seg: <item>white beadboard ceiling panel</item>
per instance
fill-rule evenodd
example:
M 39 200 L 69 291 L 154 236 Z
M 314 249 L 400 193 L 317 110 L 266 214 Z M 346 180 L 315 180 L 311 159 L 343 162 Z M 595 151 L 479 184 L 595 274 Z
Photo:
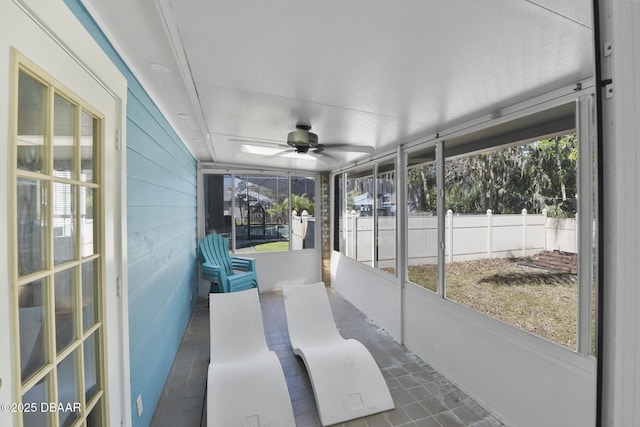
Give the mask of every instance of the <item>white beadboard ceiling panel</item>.
M 528 98 L 590 77 L 593 70 L 591 8 L 589 0 L 453 0 L 442 2 L 418 0 L 341 1 L 281 0 L 264 1 L 204 0 L 170 0 L 112 1 L 84 0 L 90 10 L 197 158 L 221 163 L 316 170 L 328 170 L 364 156 L 360 153 L 326 151 L 331 157 L 309 160 L 302 155 L 290 156 L 264 155 L 265 151 L 245 147 L 252 141 L 265 148 L 283 141 L 299 121 L 310 124 L 322 143 L 343 143 L 372 146 L 383 151 L 411 139 L 492 112 Z

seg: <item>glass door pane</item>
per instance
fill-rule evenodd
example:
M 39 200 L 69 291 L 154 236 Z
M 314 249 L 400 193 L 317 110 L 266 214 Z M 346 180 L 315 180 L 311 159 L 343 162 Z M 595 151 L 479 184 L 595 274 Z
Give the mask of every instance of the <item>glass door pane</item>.
M 36 409 L 33 411 L 23 411 L 23 426 L 27 427 L 46 427 L 50 425 L 48 421 L 51 414 L 51 412 L 41 410 L 41 402 L 48 402 L 52 399 L 49 398 L 49 385 L 51 381 L 51 375 L 48 375 L 27 391 L 22 397 L 22 403 L 28 403 L 30 409 Z M 31 405 L 35 403 L 35 407 Z
M 97 289 L 98 280 L 97 273 L 97 260 L 86 262 L 82 265 L 82 307 L 83 331 L 85 331 L 95 324 L 97 320 L 97 298 L 98 294 Z
M 81 151 L 80 149 L 81 163 L 80 180 L 84 182 L 95 182 L 95 161 L 97 146 L 97 135 L 98 120 L 83 110 L 81 116 L 81 134 L 80 139 Z
M 17 167 L 23 170 L 37 172 L 43 172 L 45 163 L 45 142 L 47 94 L 47 90 L 46 86 L 25 73 L 20 73 L 19 79 L 18 96 L 18 104 Z
M 81 257 L 87 257 L 96 253 L 96 249 L 95 246 L 97 242 L 96 235 L 97 230 L 94 223 L 95 219 L 95 211 L 96 207 L 94 200 L 97 196 L 97 190 L 90 187 L 83 187 L 85 186 L 79 188 L 80 192 L 79 205 L 80 211 L 80 245 Z
M 94 396 L 97 393 L 99 385 L 99 360 L 100 356 L 99 347 L 99 343 L 97 337 L 97 333 L 94 333 L 84 340 L 84 373 L 85 383 L 84 388 L 86 401 L 89 402 Z
M 76 335 L 74 330 L 75 328 L 74 315 L 76 311 L 75 303 L 76 275 L 75 268 L 71 268 L 54 274 L 54 282 L 55 318 L 56 340 L 56 352 L 58 353 L 69 345 L 74 339 Z
M 58 94 L 54 94 L 54 117 L 53 140 L 53 175 L 60 178 L 75 179 L 74 153 L 75 113 L 75 106 Z
M 47 360 L 46 341 L 46 320 L 47 316 L 46 301 L 46 280 L 41 279 L 23 285 L 18 288 L 19 298 L 19 320 L 20 342 L 21 377 L 23 382 L 25 381 L 44 366 Z
M 58 401 L 64 410 L 58 411 L 59 415 L 59 422 L 61 427 L 70 427 L 80 414 L 79 408 L 80 396 L 78 388 L 78 352 L 76 349 L 60 363 L 57 368 L 58 378 Z
M 17 183 L 17 226 L 18 246 L 17 250 L 18 262 L 18 271 L 19 277 L 45 269 L 47 248 L 46 235 L 47 217 L 46 213 L 47 203 L 47 183 L 36 179 L 18 178 Z
M 52 193 L 53 197 L 53 217 L 54 261 L 55 265 L 75 259 L 76 247 L 76 207 L 77 187 L 67 184 L 52 182 L 53 189 Z

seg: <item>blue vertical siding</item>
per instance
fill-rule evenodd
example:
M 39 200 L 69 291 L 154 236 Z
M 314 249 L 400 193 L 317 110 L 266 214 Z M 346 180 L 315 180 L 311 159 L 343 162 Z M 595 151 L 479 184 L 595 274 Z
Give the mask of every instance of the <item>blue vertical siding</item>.
M 196 195 L 197 165 L 195 160 L 83 6 L 79 0 L 64 0 L 69 7 L 128 80 L 126 145 L 127 153 L 127 228 L 130 361 L 133 427 L 149 425 L 194 306 L 197 295 L 196 244 Z M 140 393 L 143 399 L 144 411 L 141 417 L 137 416 L 135 400 Z

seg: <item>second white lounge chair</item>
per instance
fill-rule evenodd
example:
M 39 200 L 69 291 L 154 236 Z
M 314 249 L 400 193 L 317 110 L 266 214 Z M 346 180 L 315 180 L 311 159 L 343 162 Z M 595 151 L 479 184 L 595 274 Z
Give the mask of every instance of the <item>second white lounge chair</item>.
M 310 377 L 321 423 L 326 426 L 365 416 L 394 408 L 394 403 L 380 370 L 372 356 L 363 344 L 354 339 L 344 339 L 337 330 L 324 284 L 317 284 L 287 286 L 283 287 L 284 300 L 289 336 L 294 353 L 302 357 Z
M 295 427 L 295 421 L 282 367 L 276 354 L 267 348 L 257 288 L 231 293 L 210 294 L 210 319 L 211 357 L 208 372 L 207 395 L 207 427 Z

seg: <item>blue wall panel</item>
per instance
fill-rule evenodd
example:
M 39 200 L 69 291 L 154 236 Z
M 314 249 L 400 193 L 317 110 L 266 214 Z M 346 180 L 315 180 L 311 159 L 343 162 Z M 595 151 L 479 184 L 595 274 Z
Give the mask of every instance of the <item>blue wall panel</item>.
M 135 427 L 149 425 L 192 311 L 197 295 L 196 238 L 196 194 L 197 166 L 196 161 L 83 6 L 79 0 L 64 1 L 128 80 L 126 139 L 127 173 L 128 283 L 132 422 Z M 143 397 L 144 411 L 141 417 L 137 416 L 135 400 L 139 393 Z

